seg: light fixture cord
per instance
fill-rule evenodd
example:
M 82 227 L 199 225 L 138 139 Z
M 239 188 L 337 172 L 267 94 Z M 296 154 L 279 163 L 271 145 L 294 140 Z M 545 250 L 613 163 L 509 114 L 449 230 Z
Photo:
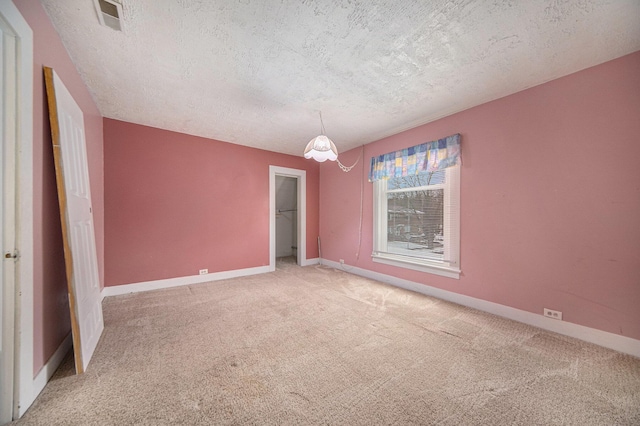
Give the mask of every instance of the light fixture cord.
M 323 122 L 322 115 L 321 111 L 319 111 L 320 118 L 321 122 L 321 134 L 324 135 L 325 135 L 325 130 Z
M 356 254 L 356 261 L 359 260 L 361 249 L 362 240 L 363 214 L 364 190 L 365 168 L 363 163 L 361 178 L 360 176 L 360 213 L 359 217 L 358 238 L 358 242 Z M 357 161 L 352 166 L 348 168 L 349 170 L 355 166 L 360 158 L 360 156 L 364 156 L 364 145 L 362 145 L 361 153 Z M 343 263 L 340 268 L 346 271 L 349 271 L 353 268 L 346 268 Z M 341 168 L 344 167 L 340 164 Z
M 345 172 L 350 172 L 353 167 L 358 164 L 358 163 L 362 156 L 362 151 L 354 164 L 350 166 L 347 166 L 343 165 L 337 158 L 336 160 L 341 170 L 342 170 Z
M 364 184 L 364 178 L 365 168 L 363 163 L 361 179 L 360 207 L 359 228 L 359 232 L 358 247 L 356 255 L 356 259 L 359 260 L 359 257 L 361 249 L 362 237 L 363 215 L 363 206 Z M 364 156 L 364 145 L 362 145 L 361 156 Z M 359 156 L 358 160 L 361 158 Z

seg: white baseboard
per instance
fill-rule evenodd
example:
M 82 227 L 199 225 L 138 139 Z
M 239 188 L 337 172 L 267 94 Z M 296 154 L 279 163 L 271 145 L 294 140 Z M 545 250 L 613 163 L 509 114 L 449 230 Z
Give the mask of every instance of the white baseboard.
M 507 306 L 440 289 L 423 284 L 352 266 L 340 264 L 330 260 L 322 259 L 321 264 L 350 273 L 379 281 L 395 286 L 493 314 L 560 334 L 575 338 L 637 357 L 640 357 L 640 340 L 638 340 L 623 336 L 564 321 L 560 321 L 529 312 Z
M 154 290 L 186 285 L 197 284 L 245 276 L 254 275 L 271 272 L 270 266 L 263 266 L 258 267 L 212 273 L 203 275 L 197 275 L 136 283 L 105 287 L 101 291 L 102 298 L 110 296 Z M 314 258 L 312 259 L 306 259 L 301 266 L 310 266 L 320 264 L 320 258 Z
M 307 259 L 303 261 L 301 266 L 310 266 L 320 264 L 320 259 L 318 258 L 315 258 L 311 259 Z
M 27 398 L 20 401 L 18 416 L 21 417 L 33 403 L 37 397 L 42 391 L 52 376 L 58 368 L 64 359 L 66 355 L 72 347 L 72 334 L 69 333 L 48 361 L 38 373 L 31 384 L 30 392 L 26 393 Z
M 238 277 L 260 274 L 270 272 L 269 266 L 257 267 L 235 270 L 212 273 L 207 274 L 173 278 L 136 283 L 113 286 L 108 287 L 104 287 L 101 293 L 103 298 L 110 296 L 154 290 L 209 282 Z

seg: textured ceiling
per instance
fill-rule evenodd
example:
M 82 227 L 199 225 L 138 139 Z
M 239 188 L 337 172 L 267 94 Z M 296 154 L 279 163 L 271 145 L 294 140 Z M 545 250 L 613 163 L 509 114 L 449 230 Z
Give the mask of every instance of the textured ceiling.
M 318 113 L 321 109 L 327 134 L 342 151 L 606 61 L 640 49 L 640 0 L 627 0 L 253 0 L 121 0 L 124 12 L 122 33 L 100 26 L 92 0 L 41 0 L 103 116 L 299 156 L 308 141 L 320 132 Z

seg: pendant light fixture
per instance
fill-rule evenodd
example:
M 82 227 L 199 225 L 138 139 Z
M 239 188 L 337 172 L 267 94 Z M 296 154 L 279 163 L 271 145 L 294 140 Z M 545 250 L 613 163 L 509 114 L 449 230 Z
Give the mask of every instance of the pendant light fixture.
M 304 158 L 309 159 L 313 159 L 318 162 L 324 162 L 327 160 L 336 161 L 341 170 L 348 172 L 359 162 L 360 156 L 352 166 L 344 166 L 338 159 L 338 152 L 334 142 L 325 135 L 325 131 L 321 111 L 319 112 L 321 123 L 321 134 L 310 141 L 307 145 L 304 152 Z M 364 151 L 364 146 L 361 154 L 362 155 Z
M 319 162 L 324 162 L 327 160 L 336 161 L 338 156 L 338 152 L 334 143 L 326 136 L 321 112 L 320 111 L 321 129 L 321 134 L 312 139 L 307 145 L 304 152 L 304 157 L 307 159 L 313 159 Z

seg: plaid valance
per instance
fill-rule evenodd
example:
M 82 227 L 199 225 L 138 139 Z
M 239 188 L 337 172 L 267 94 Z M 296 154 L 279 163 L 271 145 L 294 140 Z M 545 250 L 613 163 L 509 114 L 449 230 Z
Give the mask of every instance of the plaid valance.
M 460 134 L 456 134 L 434 141 L 425 143 L 412 147 L 371 158 L 371 167 L 369 175 L 369 181 L 372 182 L 383 179 L 416 175 L 441 170 L 459 164 L 460 158 Z

